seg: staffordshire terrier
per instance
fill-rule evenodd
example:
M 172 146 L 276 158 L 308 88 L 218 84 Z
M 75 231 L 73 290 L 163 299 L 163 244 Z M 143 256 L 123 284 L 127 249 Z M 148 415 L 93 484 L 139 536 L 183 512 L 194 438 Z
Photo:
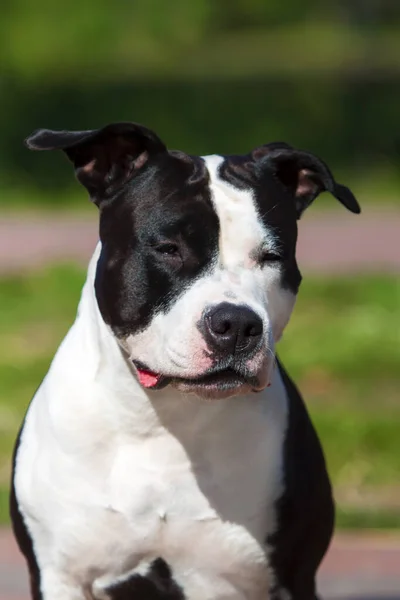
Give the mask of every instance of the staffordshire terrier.
M 334 524 L 332 493 L 321 447 L 299 392 L 276 357 L 276 345 L 290 317 L 302 278 L 296 260 L 297 220 L 320 192 L 328 191 L 353 213 L 361 212 L 351 190 L 337 183 L 327 166 L 315 156 L 284 143 L 268 143 L 243 156 L 193 156 L 169 149 L 153 131 L 134 123 L 116 123 L 97 130 L 81 131 L 37 130 L 25 142 L 31 150 L 64 150 L 100 213 L 99 242 L 91 260 L 75 320 L 28 409 L 15 447 L 11 509 L 14 531 L 29 568 L 33 600 L 315 600 L 316 596 L 315 574 L 329 544 Z

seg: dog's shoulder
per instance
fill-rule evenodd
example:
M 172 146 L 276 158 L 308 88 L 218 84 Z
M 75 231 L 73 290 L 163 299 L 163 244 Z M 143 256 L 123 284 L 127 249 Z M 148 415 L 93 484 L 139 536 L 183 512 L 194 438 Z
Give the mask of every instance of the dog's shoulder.
M 321 445 L 300 393 L 280 362 L 277 362 L 287 394 L 289 410 L 287 431 L 284 446 L 284 491 L 277 504 L 278 529 L 267 541 L 273 549 L 271 559 L 280 585 L 291 592 L 292 597 L 315 598 L 314 575 L 328 547 L 332 535 L 334 523 L 334 509 L 331 487 Z

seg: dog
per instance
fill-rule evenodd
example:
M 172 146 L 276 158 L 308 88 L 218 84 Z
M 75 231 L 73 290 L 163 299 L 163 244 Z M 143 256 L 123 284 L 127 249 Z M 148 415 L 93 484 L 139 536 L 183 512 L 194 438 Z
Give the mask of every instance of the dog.
M 323 452 L 301 397 L 276 356 L 276 345 L 291 315 L 302 277 L 296 262 L 297 220 L 320 192 L 328 191 L 353 213 L 361 210 L 350 189 L 337 183 L 329 169 L 318 157 L 280 142 L 263 145 L 244 156 L 192 156 L 180 151 L 170 151 L 153 131 L 134 123 L 115 123 L 97 130 L 79 131 L 36 130 L 25 142 L 31 150 L 62 150 L 74 165 L 76 176 L 100 211 L 99 242 L 89 266 L 75 321 L 56 354 L 48 372 L 30 404 L 15 447 L 10 508 L 15 535 L 29 569 L 33 600 L 315 600 L 316 572 L 330 542 L 334 525 L 334 504 Z

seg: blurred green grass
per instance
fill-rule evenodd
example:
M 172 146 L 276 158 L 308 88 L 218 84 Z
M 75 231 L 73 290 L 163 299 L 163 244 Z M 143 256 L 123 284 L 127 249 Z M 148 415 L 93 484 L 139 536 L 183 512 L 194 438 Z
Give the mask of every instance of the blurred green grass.
M 400 438 L 399 434 L 400 408 L 398 397 L 400 386 L 400 282 L 393 277 L 383 275 L 327 279 L 305 278 L 293 316 L 279 348 L 281 358 L 303 393 L 325 449 L 338 503 L 338 525 L 344 527 L 400 527 Z M 83 270 L 70 266 L 59 266 L 22 276 L 4 277 L 0 283 L 0 521 L 7 521 L 6 489 L 9 481 L 11 453 L 16 434 L 30 399 L 45 373 L 56 348 L 74 318 L 84 275 Z

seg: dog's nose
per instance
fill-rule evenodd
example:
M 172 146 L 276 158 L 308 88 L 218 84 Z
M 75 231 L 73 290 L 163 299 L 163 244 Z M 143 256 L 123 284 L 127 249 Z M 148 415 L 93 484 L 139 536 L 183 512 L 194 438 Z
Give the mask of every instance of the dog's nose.
M 215 307 L 205 315 L 205 328 L 207 340 L 212 347 L 226 354 L 232 354 L 242 352 L 248 352 L 254 349 L 258 344 L 261 338 L 263 331 L 263 324 L 261 318 L 252 310 L 248 307 L 243 305 L 236 305 L 229 303 L 221 303 Z

